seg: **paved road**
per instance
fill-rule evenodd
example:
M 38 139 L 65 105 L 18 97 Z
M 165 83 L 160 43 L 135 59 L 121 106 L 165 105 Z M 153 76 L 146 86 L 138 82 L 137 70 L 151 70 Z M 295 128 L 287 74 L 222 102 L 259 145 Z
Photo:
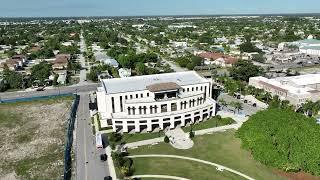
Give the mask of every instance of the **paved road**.
M 80 50 L 81 54 L 79 56 L 79 60 L 82 68 L 85 68 L 81 70 L 80 71 L 80 79 L 79 84 L 85 84 L 87 79 L 86 76 L 87 72 L 87 68 L 84 56 L 83 57 L 83 52 L 87 51 L 86 50 L 86 46 L 83 35 L 83 32 L 81 32 L 80 41 Z
M 226 167 L 222 165 L 207 161 L 199 159 L 189 157 L 173 155 L 159 154 L 148 154 L 146 155 L 139 155 L 127 156 L 130 158 L 165 158 L 170 158 L 181 159 L 193 161 L 205 164 L 212 166 L 214 166 L 220 171 L 226 170 L 233 173 L 238 175 L 246 179 L 253 180 L 255 179 L 251 177 L 233 169 Z
M 176 72 L 181 72 L 188 71 L 188 70 L 179 66 L 173 62 L 165 59 L 163 57 L 162 60 L 166 62 L 166 63 L 170 65 L 171 69 L 172 69 Z
M 69 86 L 57 87 L 46 89 L 43 91 L 22 91 L 10 92 L 0 93 L 0 100 L 7 100 L 21 98 L 27 98 L 41 96 L 57 95 L 62 94 L 73 93 L 88 92 L 92 91 L 96 91 L 98 84 L 96 83 L 86 83 L 88 84 Z
M 95 137 L 93 134 L 92 129 L 90 124 L 89 103 L 89 95 L 86 93 L 80 93 L 80 100 L 77 114 L 76 127 L 76 144 L 75 148 L 76 156 L 76 180 L 102 180 L 104 177 L 109 175 L 109 168 L 107 162 L 100 162 L 100 155 L 106 151 L 102 149 L 98 151 L 95 146 Z

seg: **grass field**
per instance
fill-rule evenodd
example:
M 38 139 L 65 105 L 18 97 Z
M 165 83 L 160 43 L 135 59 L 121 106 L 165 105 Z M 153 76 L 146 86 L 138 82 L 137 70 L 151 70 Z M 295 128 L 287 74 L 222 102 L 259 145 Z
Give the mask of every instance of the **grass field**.
M 235 131 L 229 131 L 221 133 L 217 133 L 209 135 L 198 136 L 194 138 L 194 147 L 188 150 L 177 150 L 168 144 L 162 143 L 152 146 L 145 146 L 130 150 L 130 155 L 147 154 L 164 154 L 186 156 L 200 159 L 220 164 L 238 171 L 256 179 L 270 179 L 275 180 L 284 178 L 277 175 L 269 168 L 254 160 L 248 151 L 241 149 L 240 140 L 234 136 Z M 164 158 L 134 158 L 135 175 L 139 175 L 151 173 L 154 174 L 173 175 L 197 180 L 198 179 L 241 179 L 241 177 L 235 175 L 227 172 L 220 173 L 213 168 L 197 163 L 191 162 L 187 160 L 180 160 Z
M 203 122 L 201 122 L 197 124 L 190 126 L 181 128 L 185 131 L 183 132 L 189 132 L 191 129 L 191 127 L 193 131 L 205 129 L 217 127 L 221 126 L 228 125 L 235 123 L 235 121 L 231 118 L 223 118 L 219 119 L 215 117 L 213 117 Z
M 68 117 L 73 97 L 63 97 L 61 98 L 56 98 L 26 102 L 8 103 L 0 104 L 0 179 L 61 179 L 61 175 L 63 175 L 63 164 L 66 122 Z

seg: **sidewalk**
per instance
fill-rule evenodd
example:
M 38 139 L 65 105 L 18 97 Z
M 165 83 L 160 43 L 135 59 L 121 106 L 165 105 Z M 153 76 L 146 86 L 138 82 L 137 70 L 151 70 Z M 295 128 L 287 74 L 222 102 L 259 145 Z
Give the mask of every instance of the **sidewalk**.
M 116 177 L 116 173 L 112 157 L 111 158 L 111 153 L 112 151 L 109 145 L 105 150 L 108 157 L 107 161 L 109 169 L 110 177 L 111 175 L 112 179 L 116 179 L 114 180 L 118 179 Z

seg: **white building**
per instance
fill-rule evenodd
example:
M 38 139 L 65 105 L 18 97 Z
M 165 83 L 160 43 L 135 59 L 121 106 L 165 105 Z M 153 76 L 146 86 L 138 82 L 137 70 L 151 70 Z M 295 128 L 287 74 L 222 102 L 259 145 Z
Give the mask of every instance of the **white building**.
M 215 115 L 215 110 L 216 102 L 212 99 L 210 95 L 212 91 L 210 81 L 202 77 L 192 70 L 187 72 L 161 74 L 111 79 L 106 79 L 101 82 L 102 87 L 98 87 L 97 96 L 98 109 L 101 117 L 101 127 L 107 127 L 112 126 L 113 131 L 132 132 L 130 131 L 139 132 L 146 130 L 150 132 L 156 129 L 174 128 L 179 125 L 182 126 L 195 122 L 199 122 L 207 118 Z
M 249 79 L 249 85 L 253 86 L 257 88 L 262 89 L 273 94 L 274 95 L 278 95 L 281 100 L 289 100 L 291 104 L 299 106 L 307 101 L 307 100 L 316 101 L 320 99 L 320 74 L 308 74 L 306 75 L 295 76 L 289 77 L 280 77 L 273 79 L 269 79 L 262 77 L 253 77 Z

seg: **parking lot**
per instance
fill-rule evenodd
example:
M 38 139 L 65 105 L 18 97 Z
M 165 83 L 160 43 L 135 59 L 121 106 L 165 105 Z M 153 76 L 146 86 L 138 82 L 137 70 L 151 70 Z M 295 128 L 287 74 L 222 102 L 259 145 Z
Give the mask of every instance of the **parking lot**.
M 230 103 L 233 102 L 240 102 L 242 105 L 242 110 L 239 111 L 239 114 L 242 114 L 246 116 L 250 116 L 250 115 L 254 114 L 260 110 L 264 109 L 262 108 L 265 108 L 258 105 L 256 106 L 255 107 L 253 102 L 249 102 L 249 101 L 245 103 L 245 99 L 240 97 L 240 99 L 238 99 L 235 97 L 229 95 L 225 93 L 222 93 L 218 98 L 218 100 L 222 99 L 226 101 L 228 105 L 223 109 L 224 111 L 233 112 L 235 111 L 234 107 L 230 106 Z

